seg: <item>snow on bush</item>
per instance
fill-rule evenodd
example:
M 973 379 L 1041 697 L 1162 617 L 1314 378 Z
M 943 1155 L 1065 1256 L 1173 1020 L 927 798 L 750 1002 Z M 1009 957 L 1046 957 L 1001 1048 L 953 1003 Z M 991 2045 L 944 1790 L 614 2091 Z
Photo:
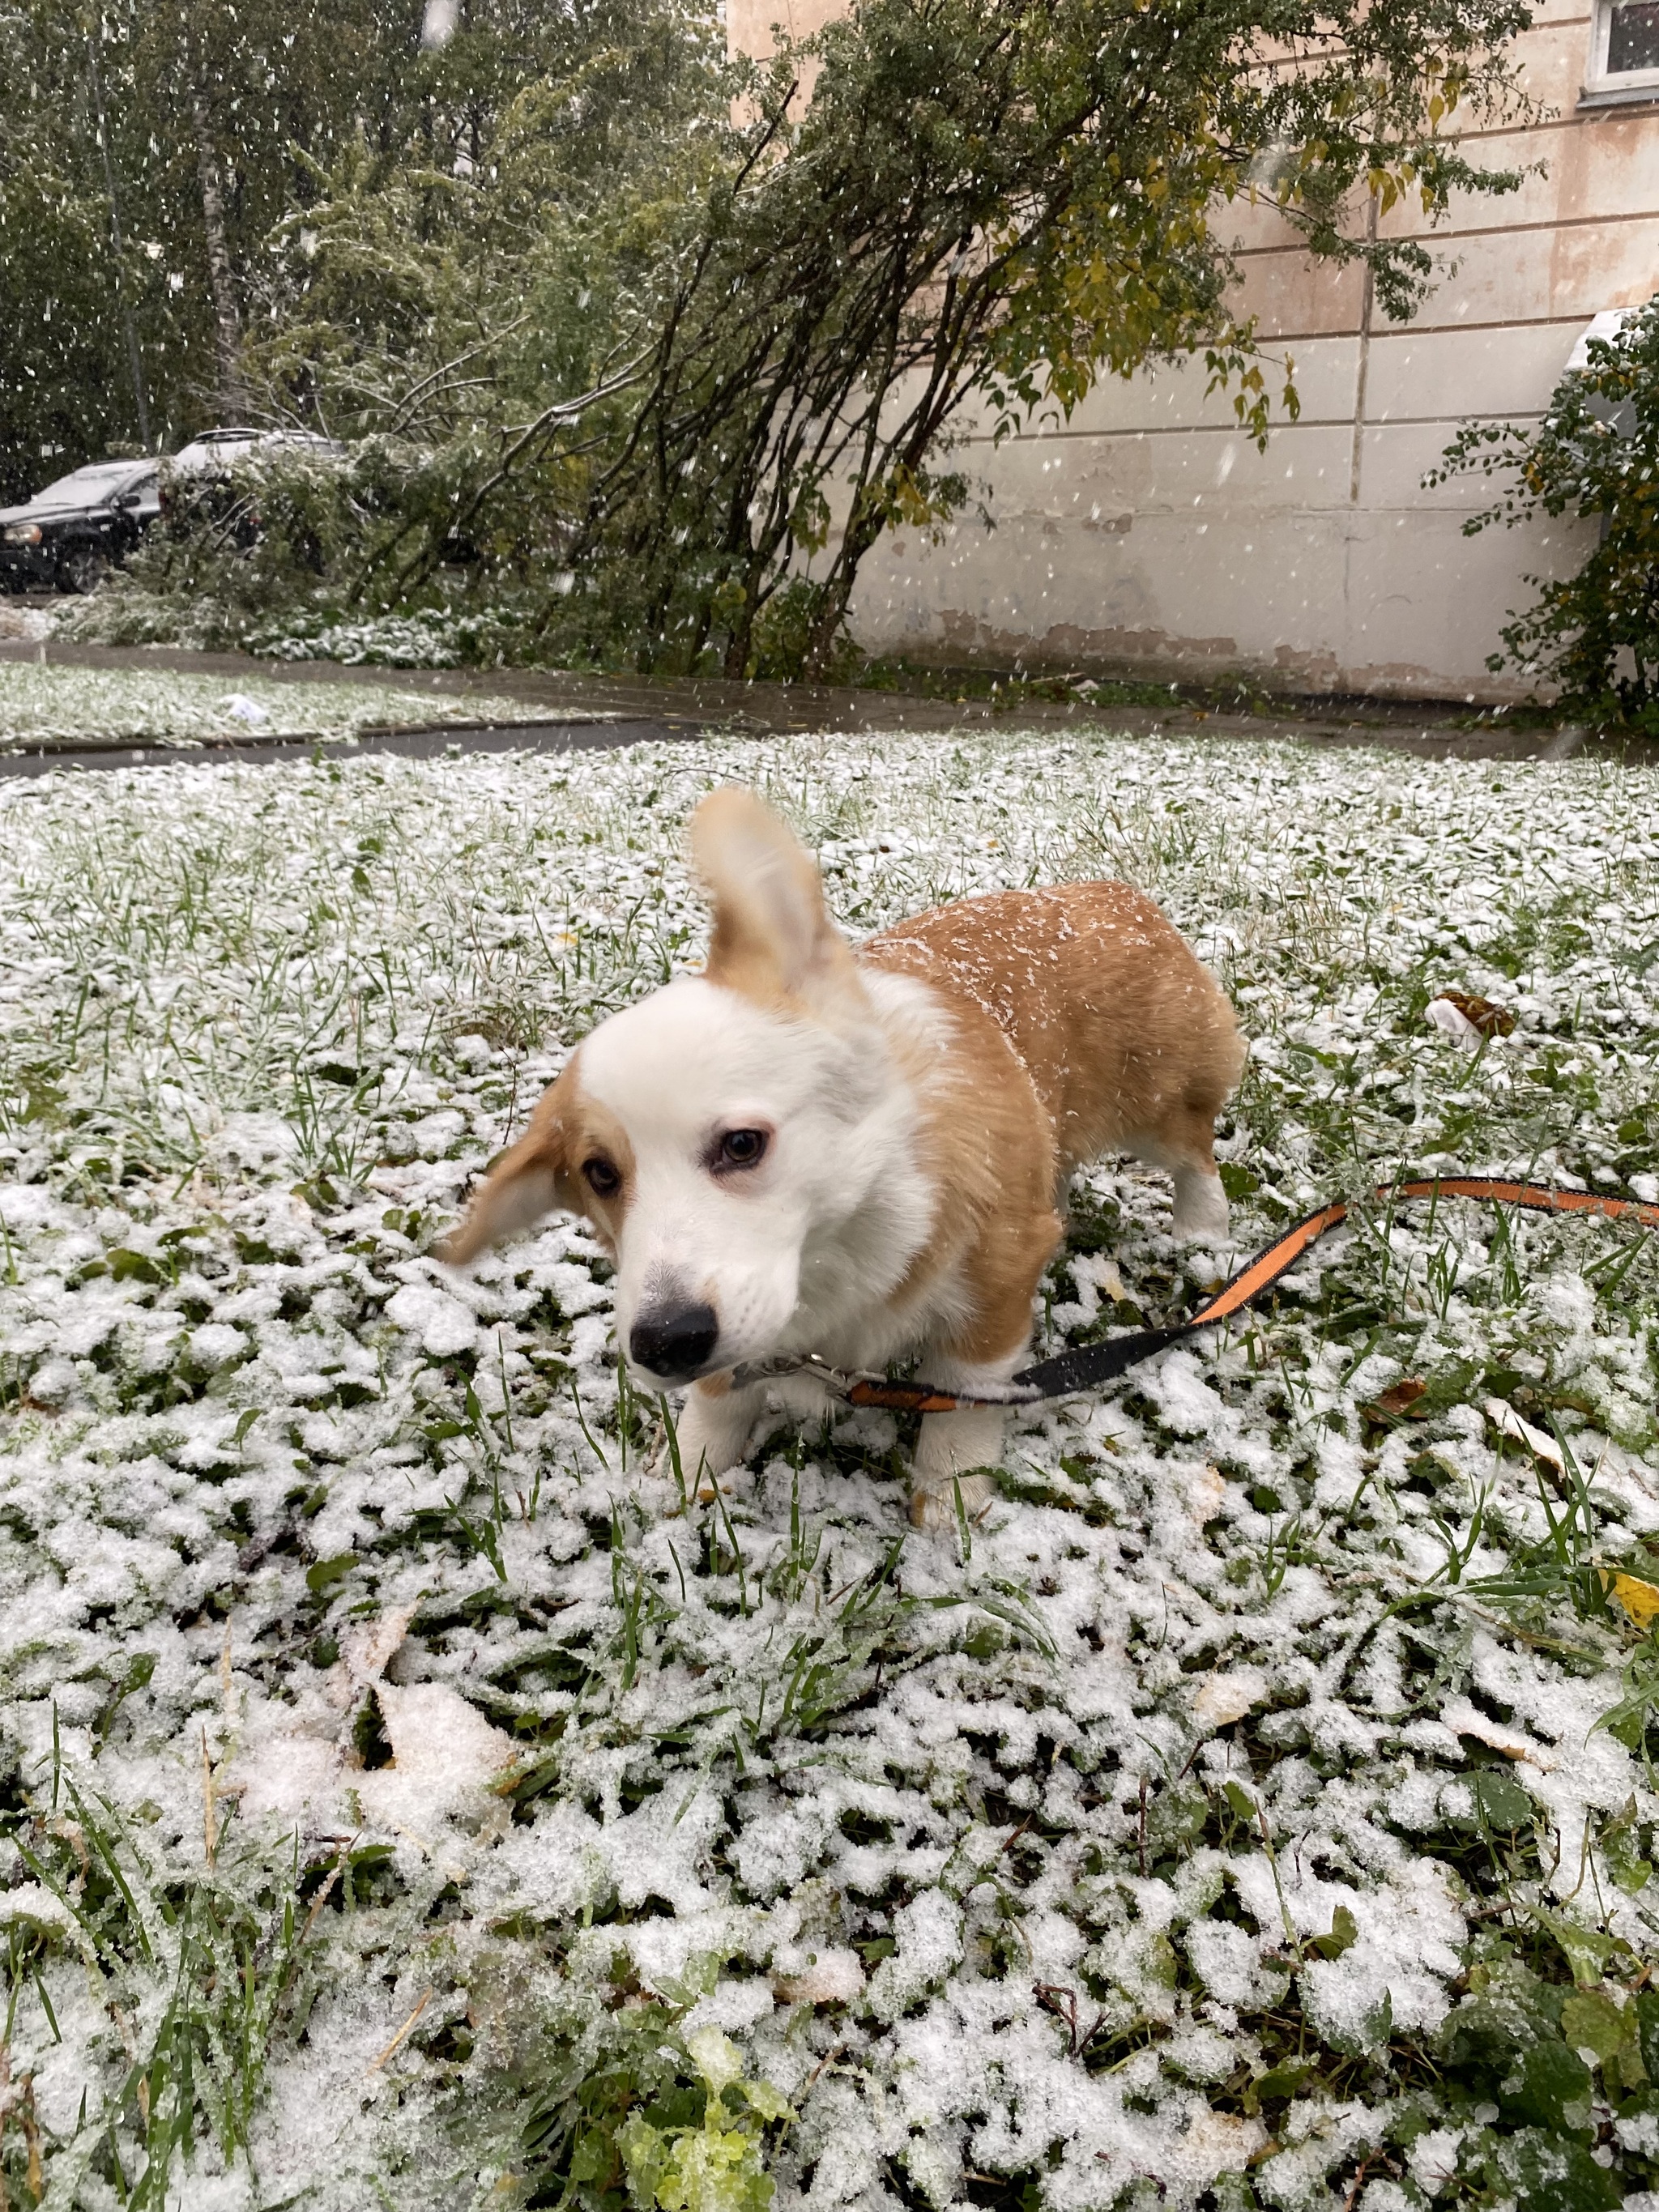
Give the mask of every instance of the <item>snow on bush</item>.
M 592 1021 L 696 959 L 703 918 L 681 859 L 684 816 L 711 781 L 755 780 L 821 852 L 833 903 L 854 933 L 976 889 L 1116 872 L 1152 889 L 1225 976 L 1254 1050 L 1220 1145 L 1243 1251 L 1320 1196 L 1444 1167 L 1654 1194 L 1659 908 L 1652 778 L 1589 767 L 1434 766 L 1360 754 L 998 732 L 972 738 L 826 738 L 584 756 L 115 774 L 0 789 L 6 1185 L 0 1191 L 4 1936 L 10 1984 L 0 2160 L 13 2203 L 364 2206 L 866 2207 L 1601 2206 L 1659 2179 L 1650 1698 L 1659 1694 L 1654 1258 L 1638 1232 L 1446 1205 L 1358 1212 L 1227 1337 L 1163 1355 L 1115 1390 L 1022 1415 L 988 1515 L 944 1538 L 908 1530 L 902 1424 L 860 1413 L 824 1434 L 776 1430 L 723 1496 L 684 1496 L 615 1361 L 601 1254 L 560 1219 L 460 1278 L 428 1256 L 469 1186 Z M 1112 1163 L 1085 1178 L 1036 1323 L 1049 1344 L 1190 1308 L 1216 1262 L 1170 1240 L 1163 1179 Z M 1454 1040 L 1425 1011 L 1449 988 L 1513 1012 L 1510 1035 Z

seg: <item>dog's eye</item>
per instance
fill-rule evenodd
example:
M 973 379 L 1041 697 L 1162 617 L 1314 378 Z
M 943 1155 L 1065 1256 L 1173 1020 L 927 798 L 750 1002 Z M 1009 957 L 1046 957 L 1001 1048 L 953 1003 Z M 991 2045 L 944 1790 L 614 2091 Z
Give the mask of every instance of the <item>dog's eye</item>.
M 621 1187 L 622 1175 L 611 1162 L 602 1156 L 595 1156 L 584 1163 L 582 1173 L 591 1189 L 601 1199 L 607 1199 L 615 1195 Z
M 720 1143 L 720 1164 L 746 1169 L 757 1164 L 766 1152 L 768 1138 L 764 1131 L 754 1129 L 736 1129 L 726 1133 Z

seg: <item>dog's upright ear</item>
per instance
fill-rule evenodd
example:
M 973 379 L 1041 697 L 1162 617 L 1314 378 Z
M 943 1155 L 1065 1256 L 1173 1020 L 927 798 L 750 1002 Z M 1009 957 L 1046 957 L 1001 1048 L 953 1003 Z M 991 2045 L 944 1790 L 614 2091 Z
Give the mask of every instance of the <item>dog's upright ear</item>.
M 691 854 L 713 902 L 714 927 L 707 972 L 708 980 L 764 1003 L 792 999 L 823 1005 L 861 992 L 851 951 L 827 911 L 817 867 L 783 822 L 746 788 L 727 786 L 711 793 L 696 809 L 690 823 Z
M 474 1196 L 465 1219 L 435 1248 L 435 1256 L 449 1266 L 465 1266 L 483 1251 L 512 1238 L 556 1209 L 579 1212 L 581 1205 L 570 1180 L 563 1109 L 568 1098 L 568 1066 L 538 1103 L 525 1135 L 498 1158 Z

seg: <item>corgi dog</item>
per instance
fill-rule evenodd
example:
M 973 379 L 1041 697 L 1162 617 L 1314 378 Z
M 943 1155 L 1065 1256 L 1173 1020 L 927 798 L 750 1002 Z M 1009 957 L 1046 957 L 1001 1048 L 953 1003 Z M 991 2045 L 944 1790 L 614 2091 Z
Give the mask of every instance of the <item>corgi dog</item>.
M 705 799 L 690 822 L 691 854 L 713 903 L 708 965 L 603 1022 L 582 1041 L 534 1111 L 526 1134 L 494 1164 L 441 1257 L 458 1266 L 557 1208 L 586 1217 L 614 1261 L 617 1340 L 647 1389 L 687 1391 L 676 1433 L 686 1475 L 713 1480 L 740 1463 L 763 1413 L 823 1411 L 825 1385 L 809 1374 L 749 1382 L 736 1370 L 811 1355 L 836 1370 L 877 1371 L 914 1355 L 930 1383 L 967 1393 L 1006 1382 L 1024 1362 L 1042 1274 L 1060 1243 L 1068 1177 L 1105 1152 L 1127 1151 L 1173 1176 L 1175 1232 L 1220 1239 L 1229 1215 L 1212 1151 L 1214 1117 L 1239 1079 L 1246 1050 L 1224 992 L 1153 902 L 1122 883 L 1101 881 L 961 899 L 851 946 L 830 917 L 817 866 L 781 821 L 746 789 L 727 787 Z M 986 1504 L 1003 1447 L 1004 1409 L 988 1405 L 923 1416 L 914 1464 L 910 1518 L 923 1527 Z

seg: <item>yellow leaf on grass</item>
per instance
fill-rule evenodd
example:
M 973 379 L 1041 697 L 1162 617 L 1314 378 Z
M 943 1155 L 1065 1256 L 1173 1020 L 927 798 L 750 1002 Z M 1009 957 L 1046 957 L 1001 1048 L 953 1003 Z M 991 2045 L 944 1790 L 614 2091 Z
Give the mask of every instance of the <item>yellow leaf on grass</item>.
M 1659 1617 L 1659 1587 L 1626 1574 L 1603 1571 L 1604 1586 L 1639 1630 L 1647 1631 Z

